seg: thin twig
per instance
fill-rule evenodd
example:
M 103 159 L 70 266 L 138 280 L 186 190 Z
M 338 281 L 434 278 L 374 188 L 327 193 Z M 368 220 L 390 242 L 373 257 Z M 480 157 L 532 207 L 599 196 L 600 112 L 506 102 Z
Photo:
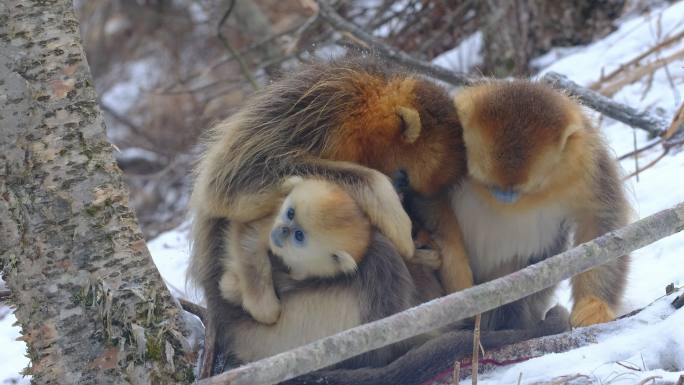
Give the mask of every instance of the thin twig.
M 520 371 L 517 383 L 517 385 L 520 385 L 522 380 L 523 373 L 521 372 Z
M 468 318 L 522 298 L 590 269 L 608 262 L 684 229 L 684 202 L 669 209 L 662 211 L 632 224 L 506 276 L 431 301 L 380 320 L 359 326 L 283 353 L 251 363 L 199 382 L 202 385 L 229 384 L 270 384 L 282 381 L 332 365 L 359 354 L 382 347 L 451 324 L 456 320 Z
M 664 142 L 662 139 L 658 139 L 658 140 L 643 147 L 642 147 L 630 152 L 623 155 L 618 158 L 619 161 L 626 159 L 632 156 L 635 156 L 660 144 Z
M 472 385 L 477 385 L 478 379 L 479 362 L 480 340 L 480 332 L 481 314 L 477 314 L 475 317 L 475 321 L 473 337 L 472 367 L 472 371 L 471 375 L 472 381 Z
M 460 381 L 460 363 L 459 361 L 455 361 L 454 363 L 452 375 L 452 384 L 454 385 L 458 385 Z
M 602 74 L 598 81 L 592 84 L 589 88 L 596 91 L 600 89 L 602 84 L 610 80 L 611 80 L 628 67 L 637 65 L 639 62 L 653 53 L 666 47 L 684 38 L 684 31 L 660 42 L 648 50 L 640 54 L 636 57 L 621 65 L 616 69 L 607 75 Z
M 648 382 L 651 381 L 655 383 L 656 378 L 657 379 L 661 379 L 662 377 L 663 376 L 653 375 L 655 376 L 650 376 L 645 378 L 636 384 L 637 385 L 644 385 Z
M 363 30 L 359 27 L 349 22 L 338 14 L 328 1 L 324 0 L 316 0 L 319 6 L 320 16 L 336 29 L 347 32 L 370 47 L 376 52 L 386 58 L 406 67 L 419 71 L 437 79 L 456 85 L 471 85 L 473 81 L 468 75 L 448 70 L 442 67 L 431 64 L 427 62 L 415 59 L 403 51 L 396 49 L 379 41 L 371 35 Z
M 231 0 L 228 10 L 225 12 L 220 21 L 217 28 L 217 35 L 220 40 L 233 57 L 238 61 L 241 71 L 245 77 L 250 83 L 255 90 L 259 89 L 259 86 L 245 62 L 239 52 L 237 52 L 224 35 L 222 31 L 223 26 L 232 12 L 236 2 L 236 0 Z
M 634 160 L 637 184 L 639 181 L 639 157 L 635 155 Z M 632 129 L 633 139 L 633 145 L 636 152 L 637 149 L 637 141 L 636 130 Z
M 663 136 L 663 138 L 668 139 L 674 136 L 678 132 L 684 128 L 684 103 L 682 103 L 675 114 L 669 128 L 667 130 Z
M 624 176 L 623 180 L 627 180 L 633 177 L 638 175 L 644 171 L 652 167 L 665 157 L 669 152 L 669 148 L 664 148 L 663 152 L 655 159 L 647 164 L 647 165 L 640 168 L 638 168 L 631 173 L 625 177 Z
M 203 324 L 206 325 L 207 315 L 207 309 L 204 307 L 183 298 L 179 298 L 179 302 L 184 310 L 198 317 Z
M 599 93 L 609 97 L 616 93 L 625 86 L 633 83 L 647 75 L 652 73 L 666 66 L 670 63 L 678 61 L 684 58 L 684 50 L 675 53 L 665 58 L 659 59 L 640 67 L 636 67 L 630 71 L 625 73 L 622 79 L 619 80 L 600 90 Z

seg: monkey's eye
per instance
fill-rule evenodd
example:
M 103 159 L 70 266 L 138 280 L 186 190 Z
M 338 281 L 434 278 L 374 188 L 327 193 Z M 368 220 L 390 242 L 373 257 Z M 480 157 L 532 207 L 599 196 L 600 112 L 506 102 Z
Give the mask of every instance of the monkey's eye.
M 293 220 L 295 215 L 295 211 L 294 208 L 290 207 L 290 209 L 289 207 L 286 213 L 286 216 L 289 220 Z
M 303 231 L 301 230 L 295 230 L 293 234 L 294 241 L 295 245 L 299 246 L 303 246 L 304 244 L 305 239 L 305 235 Z

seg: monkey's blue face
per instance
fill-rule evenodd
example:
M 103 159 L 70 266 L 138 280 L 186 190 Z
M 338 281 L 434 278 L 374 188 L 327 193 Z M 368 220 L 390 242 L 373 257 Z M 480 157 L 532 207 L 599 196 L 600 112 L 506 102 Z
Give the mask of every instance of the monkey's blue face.
M 509 204 L 515 203 L 520 197 L 520 192 L 510 189 L 503 190 L 496 187 L 489 187 L 489 191 L 494 198 L 500 202 L 504 203 Z
M 279 226 L 274 227 L 270 234 L 272 243 L 279 247 L 284 247 L 289 240 L 293 246 L 300 248 L 305 246 L 307 238 L 305 231 L 298 225 L 295 219 L 295 209 L 290 206 L 284 211 L 282 220 Z

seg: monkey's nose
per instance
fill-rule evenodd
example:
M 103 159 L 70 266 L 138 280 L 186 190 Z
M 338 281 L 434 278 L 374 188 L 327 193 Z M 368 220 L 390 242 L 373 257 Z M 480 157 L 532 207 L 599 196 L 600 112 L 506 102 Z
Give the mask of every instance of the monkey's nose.
M 503 203 L 514 203 L 518 200 L 520 196 L 520 192 L 510 189 L 504 190 L 494 187 L 490 187 L 490 192 L 494 198 Z
M 273 229 L 271 233 L 271 239 L 273 243 L 274 244 L 278 247 L 283 247 L 285 241 L 289 235 L 290 231 L 289 227 L 284 226 L 280 226 Z

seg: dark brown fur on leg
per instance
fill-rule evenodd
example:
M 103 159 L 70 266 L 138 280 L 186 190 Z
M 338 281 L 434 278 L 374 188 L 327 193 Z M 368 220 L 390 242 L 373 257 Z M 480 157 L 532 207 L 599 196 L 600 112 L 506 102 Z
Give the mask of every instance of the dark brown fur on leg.
M 430 340 L 421 346 L 408 352 L 387 366 L 379 368 L 369 368 L 350 370 L 324 370 L 306 375 L 281 383 L 281 385 L 418 385 L 432 378 L 439 373 L 449 368 L 455 361 L 472 354 L 473 344 L 473 333 L 469 331 L 455 331 L 443 334 Z M 527 329 L 492 331 L 481 331 L 480 341 L 485 349 L 492 349 L 534 338 L 561 333 L 569 330 L 569 315 L 566 309 L 561 306 L 556 306 L 547 312 L 546 319 Z

